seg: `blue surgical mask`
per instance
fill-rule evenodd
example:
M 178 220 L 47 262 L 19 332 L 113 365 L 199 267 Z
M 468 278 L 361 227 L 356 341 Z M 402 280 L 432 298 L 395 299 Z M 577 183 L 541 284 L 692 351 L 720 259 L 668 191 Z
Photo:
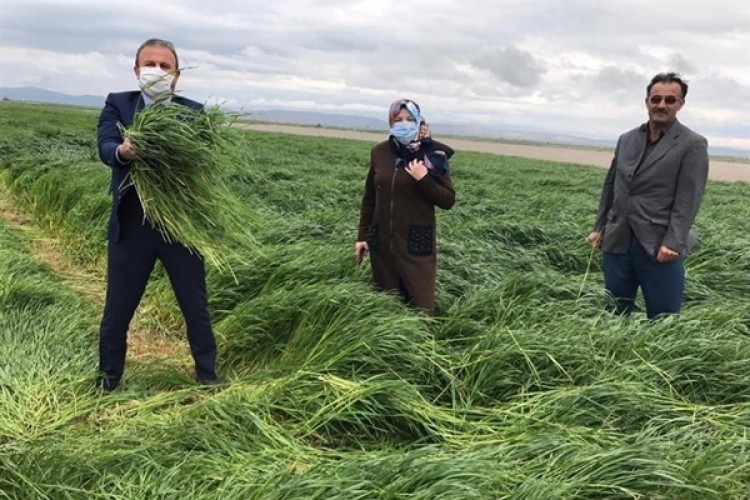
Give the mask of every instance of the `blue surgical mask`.
M 416 140 L 419 131 L 419 127 L 417 123 L 412 121 L 401 121 L 395 123 L 390 129 L 390 133 L 400 144 L 407 145 Z

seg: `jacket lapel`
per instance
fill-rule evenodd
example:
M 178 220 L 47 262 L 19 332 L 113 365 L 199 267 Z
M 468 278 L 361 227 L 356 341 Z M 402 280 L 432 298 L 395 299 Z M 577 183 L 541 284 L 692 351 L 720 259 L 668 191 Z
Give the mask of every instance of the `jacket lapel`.
M 621 167 L 630 180 L 634 176 L 640 164 L 643 155 L 645 151 L 647 137 L 647 133 L 645 133 L 641 130 L 631 136 L 629 144 L 624 144 L 622 150 L 623 157 L 618 160 L 618 163 L 623 167 Z
M 681 124 L 676 120 L 654 148 L 649 156 L 638 170 L 639 174 L 657 162 L 676 144 L 681 131 Z
M 134 108 L 133 117 L 133 121 L 134 119 L 136 114 L 142 110 L 145 106 L 145 103 L 142 92 L 139 92 L 136 99 Z
M 141 92 L 133 92 L 128 98 L 127 103 L 127 107 L 124 107 L 122 111 L 122 125 L 126 127 L 132 126 L 136 114 L 144 108 L 145 104 Z

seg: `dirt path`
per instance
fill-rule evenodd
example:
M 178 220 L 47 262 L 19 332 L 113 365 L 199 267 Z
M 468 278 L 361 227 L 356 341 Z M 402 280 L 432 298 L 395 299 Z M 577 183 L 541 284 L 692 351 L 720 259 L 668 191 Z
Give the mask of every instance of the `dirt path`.
M 452 137 L 449 142 L 451 146 L 457 150 L 480 152 L 506 156 L 517 156 L 527 158 L 596 166 L 604 168 L 608 168 L 612 159 L 612 151 L 595 150 L 549 145 L 514 144 L 488 141 L 461 139 Z M 300 135 L 350 139 L 376 142 L 384 140 L 384 133 L 380 133 L 276 124 L 261 124 L 249 123 L 243 124 L 243 128 L 259 131 Z M 750 163 L 734 162 L 711 160 L 709 178 L 713 180 L 750 182 Z
M 101 310 L 104 303 L 106 289 L 105 274 L 103 270 L 81 268 L 65 256 L 61 243 L 43 232 L 28 216 L 13 206 L 10 196 L 5 187 L 0 186 L 0 220 L 23 235 L 28 251 L 33 258 L 53 271 L 66 285 L 92 302 Z M 192 366 L 186 341 L 181 341 L 144 325 L 139 309 L 131 324 L 128 340 L 128 361 L 148 361 L 169 359 L 171 363 L 177 362 L 181 365 Z

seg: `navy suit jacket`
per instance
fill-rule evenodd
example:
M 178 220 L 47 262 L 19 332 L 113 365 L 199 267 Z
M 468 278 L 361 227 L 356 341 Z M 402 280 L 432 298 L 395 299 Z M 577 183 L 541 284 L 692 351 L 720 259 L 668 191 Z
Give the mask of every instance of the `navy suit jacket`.
M 706 139 L 676 120 L 665 133 L 648 157 L 640 164 L 646 148 L 648 131 L 645 124 L 622 135 L 619 139 L 611 166 L 605 180 L 594 230 L 604 232 L 603 251 L 613 253 L 625 253 L 629 246 L 632 233 L 650 255 L 656 256 L 660 245 L 665 245 L 684 256 L 690 251 L 697 238 L 690 230 L 698 211 L 706 184 L 709 166 Z
M 135 114 L 144 107 L 145 103 L 141 91 L 127 91 L 129 92 L 110 93 L 107 97 L 99 118 L 97 133 L 98 151 L 101 160 L 113 170 L 109 189 L 113 197 L 113 201 L 108 230 L 108 239 L 115 244 L 120 240 L 119 207 L 124 197 L 132 187 L 128 185 L 126 180 L 130 167 L 130 162 L 121 162 L 117 160 L 116 149 L 124 141 L 117 123 L 127 128 L 132 125 Z M 171 104 L 183 105 L 193 109 L 202 109 L 203 105 L 195 101 L 178 96 L 172 96 Z

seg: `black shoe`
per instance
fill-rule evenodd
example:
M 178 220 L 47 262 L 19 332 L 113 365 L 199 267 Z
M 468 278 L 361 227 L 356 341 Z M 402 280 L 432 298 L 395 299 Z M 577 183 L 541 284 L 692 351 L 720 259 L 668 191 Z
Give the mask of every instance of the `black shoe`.
M 218 378 L 213 378 L 215 379 L 197 379 L 197 380 L 200 385 L 207 386 L 219 386 L 220 382 Z
M 99 388 L 104 394 L 108 394 L 114 391 L 118 387 L 120 380 L 120 378 L 103 375 L 99 377 L 97 384 Z

